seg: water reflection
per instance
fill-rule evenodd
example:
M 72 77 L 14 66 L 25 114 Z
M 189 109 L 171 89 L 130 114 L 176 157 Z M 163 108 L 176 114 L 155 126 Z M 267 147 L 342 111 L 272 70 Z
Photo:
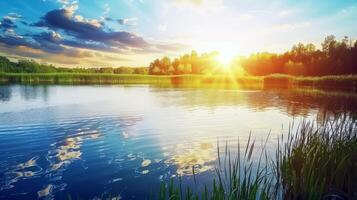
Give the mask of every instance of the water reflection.
M 2 85 L 0 85 L 0 101 L 9 101 L 11 98 L 12 90 L 11 92 L 11 87 Z
M 216 143 L 218 137 L 222 142 L 231 141 L 230 146 L 239 137 L 243 147 L 251 130 L 256 141 L 265 140 L 270 128 L 272 139 L 282 132 L 282 125 L 287 125 L 293 118 L 316 117 L 320 118 L 345 113 L 356 117 L 357 109 L 357 95 L 346 93 L 328 93 L 319 91 L 303 90 L 257 90 L 247 91 L 233 90 L 166 88 L 155 88 L 144 86 L 129 87 L 113 86 L 50 86 L 46 88 L 34 86 L 9 86 L 1 89 L 7 102 L 0 102 L 0 199 L 66 199 L 68 194 L 78 194 L 84 199 L 91 199 L 102 194 L 121 195 L 123 199 L 146 199 L 145 195 L 156 189 L 151 187 L 160 186 L 159 181 L 180 175 L 186 180 L 192 179 L 193 170 L 201 178 L 210 182 L 217 157 Z M 276 144 L 272 140 L 267 146 L 272 147 Z
M 20 94 L 25 100 L 38 99 L 40 98 L 41 99 L 45 102 L 47 101 L 48 97 L 48 87 L 50 87 L 51 86 L 43 85 L 22 85 L 20 88 Z
M 2 190 L 13 188 L 15 184 L 19 181 L 25 180 L 31 178 L 38 176 L 42 173 L 42 169 L 37 163 L 38 158 L 39 160 L 39 156 L 36 156 L 22 163 L 15 164 L 15 165 L 6 170 L 4 179 L 6 180 L 4 185 L 0 188 L 0 192 Z
M 37 192 L 39 198 L 44 198 L 44 197 L 49 199 L 53 197 L 53 193 L 56 191 L 64 190 L 67 184 L 62 181 L 62 175 L 64 171 L 71 163 L 77 160 L 81 159 L 82 152 L 80 148 L 84 141 L 89 140 L 96 139 L 100 138 L 101 134 L 98 130 L 91 130 L 88 128 L 84 128 L 87 130 L 77 129 L 78 132 L 72 135 L 67 136 L 63 141 L 56 142 L 50 145 L 54 147 L 54 149 L 48 151 L 46 158 L 49 163 L 50 163 L 48 168 L 45 173 L 49 176 L 52 183 L 47 185 L 43 188 Z
M 97 139 L 102 135 L 96 130 L 89 130 L 85 131 L 81 131 L 74 135 L 72 135 L 68 137 L 62 142 L 52 144 L 51 146 L 55 146 L 59 145 L 55 149 L 48 152 L 47 159 L 50 163 L 51 169 L 53 171 L 57 170 L 64 166 L 70 164 L 72 160 L 73 161 L 80 158 L 82 154 L 80 147 L 83 142 L 83 141 L 91 139 Z
M 148 88 L 148 95 L 154 97 L 159 102 L 160 106 L 179 106 L 194 107 L 198 109 L 201 107 L 215 108 L 225 106 L 244 106 L 252 110 L 261 111 L 272 109 L 270 108 L 279 109 L 283 112 L 295 117 L 298 116 L 307 116 L 312 112 L 318 111 L 320 117 L 327 115 L 334 115 L 348 112 L 355 120 L 357 117 L 357 94 L 349 92 L 328 92 L 320 90 L 302 89 L 261 90 L 207 89 L 171 88 L 162 88 L 145 86 L 141 86 L 143 89 Z M 29 85 L 19 86 L 8 86 L 0 85 L 0 101 L 11 101 L 11 98 L 16 98 L 20 96 L 22 101 L 41 100 L 45 102 L 49 101 L 49 93 L 53 96 L 57 94 L 61 97 L 59 89 L 67 87 L 67 90 L 80 91 L 80 86 L 34 86 Z M 122 89 L 129 91 L 134 87 L 128 87 L 94 86 L 91 88 L 103 91 L 107 89 L 112 90 L 111 93 L 102 95 L 115 95 L 115 90 Z M 81 86 L 84 90 L 92 87 Z M 133 99 L 130 101 L 140 101 L 140 99 Z M 123 136 L 128 137 L 124 131 Z
M 170 89 L 151 88 L 151 92 L 155 93 L 160 101 L 160 104 L 167 106 L 177 105 L 191 107 L 208 107 L 213 108 L 224 106 L 244 106 L 252 110 L 263 111 L 273 108 L 277 108 L 286 113 L 294 117 L 300 116 L 307 117 L 311 112 L 318 111 L 319 116 L 347 114 L 351 115 L 356 120 L 357 106 L 357 94 L 346 92 L 325 92 L 320 90 L 302 89 L 286 90 L 288 89 L 278 90 L 265 90 L 247 91 L 225 90 L 196 89 L 188 90 L 183 89 L 178 91 Z M 163 91 L 172 91 L 168 94 Z
M 196 174 L 211 170 L 214 168 L 214 162 L 212 162 L 216 160 L 216 150 L 213 144 L 208 142 L 195 142 L 191 144 L 177 144 L 173 150 L 173 152 L 169 153 L 169 158 L 164 162 L 169 165 L 175 165 L 177 169 L 176 173 L 181 176 L 186 175 L 192 175 L 194 170 L 195 174 Z

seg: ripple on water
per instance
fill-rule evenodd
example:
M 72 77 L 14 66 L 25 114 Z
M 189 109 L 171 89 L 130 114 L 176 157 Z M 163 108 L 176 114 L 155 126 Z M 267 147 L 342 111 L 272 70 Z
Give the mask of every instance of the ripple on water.
M 37 156 L 30 159 L 25 162 L 17 164 L 5 170 L 4 182 L 2 188 L 1 186 L 0 191 L 7 189 L 13 188 L 15 183 L 19 181 L 39 176 L 42 172 L 42 168 L 37 164 L 37 160 L 40 158 Z

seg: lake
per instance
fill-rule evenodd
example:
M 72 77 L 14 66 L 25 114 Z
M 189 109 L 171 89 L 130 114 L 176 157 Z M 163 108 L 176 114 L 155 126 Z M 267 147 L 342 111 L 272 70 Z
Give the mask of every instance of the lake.
M 99 197 L 119 196 L 123 199 L 148 199 L 151 192 L 157 192 L 161 181 L 166 181 L 173 177 L 182 176 L 183 183 L 189 185 L 193 182 L 192 169 L 194 165 L 197 180 L 204 183 L 212 180 L 217 154 L 217 145 L 233 147 L 239 142 L 243 144 L 247 142 L 250 134 L 260 144 L 269 136 L 268 149 L 274 149 L 277 143 L 277 137 L 286 132 L 290 124 L 308 120 L 322 120 L 327 117 L 343 114 L 348 114 L 353 119 L 357 119 L 357 95 L 340 92 L 328 92 L 304 90 L 249 90 L 166 88 L 143 85 L 89 86 L 48 86 L 2 85 L 0 89 L 0 199 L 67 199 L 70 194 L 73 198 L 92 199 Z

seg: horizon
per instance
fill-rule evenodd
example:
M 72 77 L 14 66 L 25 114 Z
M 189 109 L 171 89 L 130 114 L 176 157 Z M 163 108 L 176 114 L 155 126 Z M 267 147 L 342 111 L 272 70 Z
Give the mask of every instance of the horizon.
M 289 1 L 276 1 L 268 3 L 258 0 L 250 2 L 219 0 L 210 1 L 202 0 L 191 0 L 149 1 L 145 0 L 103 1 L 97 1 L 87 2 L 67 0 L 47 0 L 31 2 L 25 2 L 24 1 L 0 2 L 0 54 L 14 60 L 23 59 L 32 59 L 42 63 L 47 63 L 62 67 L 90 67 L 103 66 L 108 67 L 131 66 L 148 66 L 154 59 L 166 56 L 173 58 L 192 51 L 202 53 L 215 51 L 219 52 L 220 62 L 228 62 L 238 56 L 247 56 L 252 53 L 265 52 L 280 53 L 290 50 L 293 45 L 299 43 L 313 43 L 318 49 L 325 36 L 333 34 L 338 39 L 348 36 L 354 41 L 357 37 L 357 27 L 353 21 L 357 16 L 357 3 L 350 1 L 331 1 L 327 4 L 322 1 L 302 1 L 298 3 Z

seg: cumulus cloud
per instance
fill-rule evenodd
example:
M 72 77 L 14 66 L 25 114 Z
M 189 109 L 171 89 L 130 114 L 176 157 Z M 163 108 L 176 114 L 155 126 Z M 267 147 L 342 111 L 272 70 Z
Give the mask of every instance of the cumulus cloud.
M 15 36 L 9 35 L 3 35 L 5 36 L 0 35 L 0 43 L 2 43 L 8 46 L 27 46 L 32 47 L 33 45 L 33 44 L 29 42 L 25 39 L 22 37 Z
M 125 31 L 116 31 L 105 30 L 104 23 L 94 19 L 92 20 L 83 18 L 83 17 L 78 15 L 74 15 L 75 9 L 71 8 L 56 9 L 46 13 L 42 20 L 34 24 L 37 26 L 46 27 L 50 29 L 59 30 L 64 31 L 70 35 L 79 39 L 100 42 L 110 46 L 116 46 L 120 47 L 124 46 L 128 47 L 141 48 L 145 47 L 149 45 L 143 38 L 133 33 Z
M 62 46 L 60 44 L 62 40 L 61 35 L 55 32 L 44 32 L 42 33 L 37 35 L 33 35 L 32 39 L 33 38 L 36 41 L 39 46 L 37 48 L 44 50 L 47 52 L 54 53 L 60 53 L 64 52 L 65 48 Z
M 6 30 L 7 29 L 15 28 L 17 27 L 15 23 L 16 19 L 18 19 L 19 16 L 15 15 L 9 15 L 5 16 L 1 19 L 0 24 L 0 29 Z
M 38 21 L 32 22 L 27 22 L 22 20 L 22 16 L 15 13 L 10 13 L 0 19 L 0 50 L 12 57 L 19 56 L 37 59 L 40 61 L 51 61 L 63 64 L 71 64 L 62 59 L 69 56 L 73 60 L 72 64 L 80 63 L 79 59 L 87 60 L 92 59 L 108 59 L 104 56 L 112 55 L 111 64 L 119 61 L 126 62 L 135 62 L 127 58 L 131 56 L 139 56 L 138 54 L 158 53 L 174 51 L 183 47 L 178 44 L 173 44 L 169 43 L 159 44 L 154 40 L 148 42 L 142 37 L 132 32 L 122 30 L 116 31 L 106 26 L 105 21 L 117 22 L 122 25 L 129 26 L 137 25 L 138 18 L 125 18 L 116 20 L 106 16 L 110 10 L 108 5 L 104 6 L 104 12 L 102 16 L 99 16 L 100 20 L 96 19 L 90 19 L 76 13 L 79 7 L 77 1 L 63 0 L 57 0 L 63 7 L 47 11 Z M 26 26 L 26 29 L 19 31 L 20 35 L 15 31 Z M 96 55 L 100 52 L 101 56 Z M 120 55 L 126 55 L 121 58 Z

